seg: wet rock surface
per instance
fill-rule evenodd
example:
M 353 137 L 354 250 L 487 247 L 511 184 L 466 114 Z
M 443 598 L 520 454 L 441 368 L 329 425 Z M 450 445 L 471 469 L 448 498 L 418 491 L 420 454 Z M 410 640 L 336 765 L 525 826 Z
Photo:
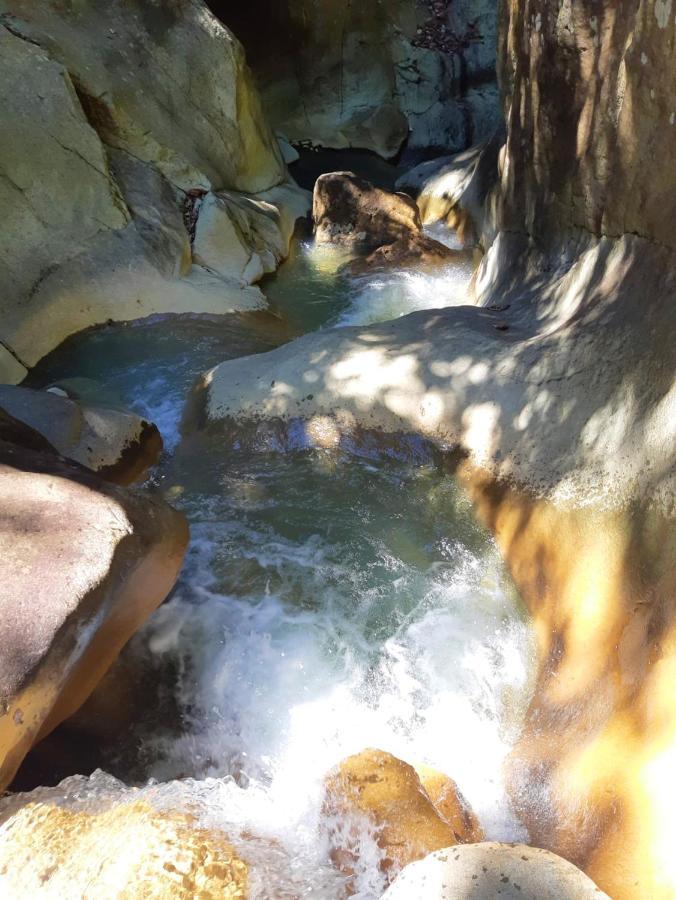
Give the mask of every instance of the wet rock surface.
M 358 852 L 355 834 L 351 836 L 349 821 L 362 817 L 375 834 L 377 842 L 383 853 L 381 866 L 391 879 L 402 867 L 436 849 L 472 839 L 477 832 L 478 822 L 459 795 L 452 799 L 447 797 L 444 808 L 447 813 L 454 806 L 453 823 L 443 815 L 440 807 L 436 807 L 413 767 L 388 753 L 377 750 L 367 750 L 343 760 L 334 772 L 327 776 L 324 812 L 329 821 L 329 839 L 333 845 L 333 858 L 341 869 L 349 871 L 350 862 Z M 426 777 L 438 801 L 455 786 L 450 779 L 445 779 L 443 789 L 439 782 L 445 777 L 428 771 Z M 466 809 L 466 815 L 455 815 L 462 809 Z M 332 819 L 339 824 L 330 825 Z

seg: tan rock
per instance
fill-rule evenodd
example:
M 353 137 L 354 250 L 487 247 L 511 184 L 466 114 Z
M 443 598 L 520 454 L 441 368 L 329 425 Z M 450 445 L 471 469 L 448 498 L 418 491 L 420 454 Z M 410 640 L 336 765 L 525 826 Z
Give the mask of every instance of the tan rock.
M 4 896 L 42 898 L 95 897 L 101 900 L 193 900 L 197 898 L 247 898 L 247 866 L 221 833 L 200 828 L 190 816 L 175 812 L 158 812 L 146 801 L 136 800 L 96 812 L 65 808 L 46 802 L 30 802 L 11 815 L 0 828 L 0 891 Z
M 159 499 L 110 485 L 86 470 L 51 453 L 44 438 L 24 424 L 5 416 L 0 417 L 0 435 L 21 443 L 17 445 L 0 441 L 0 696 L 0 788 L 8 785 L 30 747 L 76 710 L 89 695 L 131 635 L 168 594 L 180 569 L 188 538 L 186 519 Z
M 423 857 L 433 850 L 454 845 L 459 841 L 451 825 L 441 816 L 425 791 L 413 767 L 384 751 L 370 749 L 342 761 L 326 780 L 325 814 L 343 819 L 347 816 L 365 817 L 374 829 L 378 843 L 384 852 L 383 869 L 393 875 L 410 862 Z M 334 843 L 334 854 L 341 868 L 348 869 L 350 856 L 356 852 L 354 847 L 343 845 L 335 827 L 330 838 Z
M 484 840 L 484 833 L 475 814 L 459 790 L 455 782 L 448 776 L 436 770 L 424 765 L 416 765 L 415 770 L 424 789 L 437 811 L 452 827 L 460 843 L 474 843 Z
M 334 172 L 320 176 L 315 185 L 313 201 L 313 216 L 315 228 L 315 238 L 318 243 L 334 243 L 352 247 L 361 251 L 367 251 L 419 233 L 422 227 L 418 210 L 414 201 L 405 194 L 393 194 L 375 187 L 369 182 L 350 172 Z

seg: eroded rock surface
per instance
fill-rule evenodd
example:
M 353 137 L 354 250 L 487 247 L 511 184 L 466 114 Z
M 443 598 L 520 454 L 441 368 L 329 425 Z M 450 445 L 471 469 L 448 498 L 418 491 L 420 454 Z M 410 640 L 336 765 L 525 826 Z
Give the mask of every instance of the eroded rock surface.
M 357 4 L 334 0 L 309 3 L 304 0 L 263 0 L 254 8 L 218 0 L 210 0 L 210 6 L 243 42 L 259 82 L 266 111 L 274 127 L 292 141 L 337 148 L 356 147 L 372 150 L 384 157 L 394 156 L 406 140 L 408 147 L 443 147 L 456 151 L 489 137 L 500 117 L 495 71 L 497 5 L 489 0 L 460 0 L 433 4 L 403 0 L 392 0 L 386 5 L 371 2 Z
M 604 900 L 609 900 L 584 873 L 565 860 L 545 850 L 517 844 L 475 843 L 434 852 L 423 860 L 410 864 L 399 876 L 383 896 L 383 900 L 456 900 L 461 897 L 482 900 L 499 897 L 508 900 Z
M 29 367 L 71 334 L 97 323 L 133 319 L 157 313 L 224 313 L 262 308 L 266 299 L 235 264 L 209 270 L 194 263 L 186 212 L 195 198 L 213 190 L 256 193 L 278 226 L 253 243 L 269 269 L 277 262 L 299 206 L 274 137 L 267 127 L 238 42 L 199 0 L 170 5 L 119 2 L 84 4 L 42 3 L 2 0 L 0 7 L 0 108 L 5 126 L 0 141 L 0 216 L 5 224 L 0 241 L 0 375 L 9 382 L 19 382 Z

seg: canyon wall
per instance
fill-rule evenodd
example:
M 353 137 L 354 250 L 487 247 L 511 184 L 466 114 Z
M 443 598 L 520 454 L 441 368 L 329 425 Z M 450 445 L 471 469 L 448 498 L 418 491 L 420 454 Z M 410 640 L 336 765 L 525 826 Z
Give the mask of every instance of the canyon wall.
M 292 141 L 337 148 L 355 147 L 368 149 L 388 158 L 395 155 L 406 142 L 410 148 L 438 147 L 458 151 L 491 136 L 500 119 L 495 70 L 497 7 L 495 0 L 404 0 L 352 2 L 341 0 L 270 0 L 254 6 L 211 0 L 210 6 L 243 42 L 262 91 L 265 110 L 272 125 Z

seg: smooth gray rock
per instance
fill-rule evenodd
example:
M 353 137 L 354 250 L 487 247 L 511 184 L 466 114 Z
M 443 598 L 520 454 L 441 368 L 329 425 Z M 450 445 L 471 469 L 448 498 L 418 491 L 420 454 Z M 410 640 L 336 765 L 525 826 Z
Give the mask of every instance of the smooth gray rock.
M 383 896 L 383 900 L 512 900 L 610 900 L 584 873 L 564 859 L 548 851 L 519 844 L 486 843 L 458 845 L 432 853 L 422 860 L 413 863 L 404 868 Z

